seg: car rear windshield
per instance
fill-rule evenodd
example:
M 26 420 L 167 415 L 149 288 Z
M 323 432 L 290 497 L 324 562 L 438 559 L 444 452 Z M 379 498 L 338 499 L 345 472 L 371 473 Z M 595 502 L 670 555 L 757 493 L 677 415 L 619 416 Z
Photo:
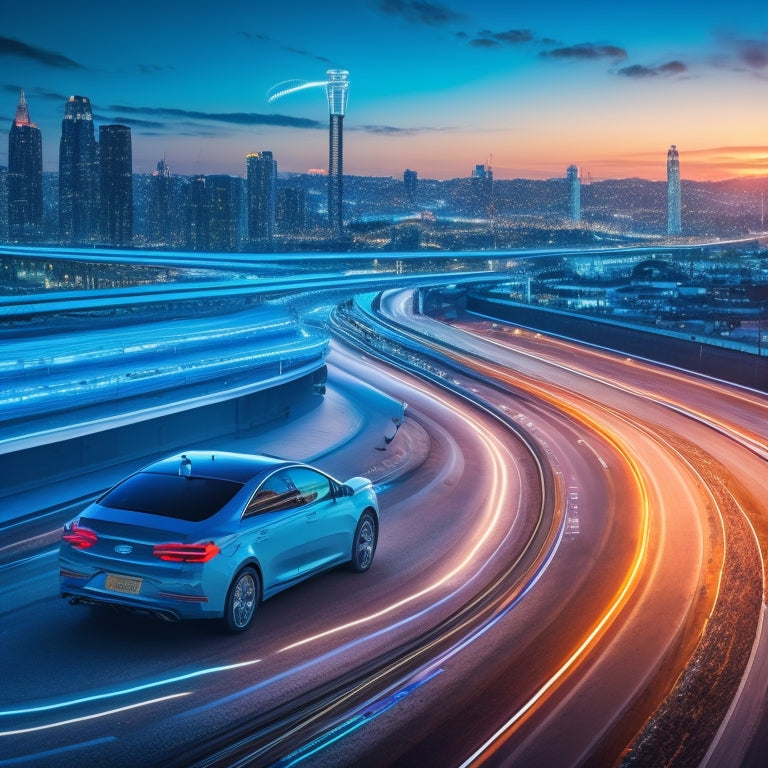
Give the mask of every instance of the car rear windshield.
M 101 505 L 116 509 L 136 511 L 193 522 L 202 521 L 212 516 L 234 497 L 243 484 L 232 481 L 214 478 L 192 477 L 141 472 L 127 479 L 109 492 L 98 501 Z

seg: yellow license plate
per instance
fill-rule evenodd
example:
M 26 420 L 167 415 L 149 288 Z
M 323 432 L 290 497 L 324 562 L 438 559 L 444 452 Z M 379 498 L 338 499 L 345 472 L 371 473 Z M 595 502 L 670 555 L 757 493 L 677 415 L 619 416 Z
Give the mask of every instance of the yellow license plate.
M 141 579 L 114 575 L 107 575 L 105 586 L 107 590 L 131 594 L 139 594 L 143 580 Z

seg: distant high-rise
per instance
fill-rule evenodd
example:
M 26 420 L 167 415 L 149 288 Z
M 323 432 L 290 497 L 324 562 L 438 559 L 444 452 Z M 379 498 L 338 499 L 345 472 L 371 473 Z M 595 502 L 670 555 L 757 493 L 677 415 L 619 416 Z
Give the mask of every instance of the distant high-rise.
M 667 234 L 673 236 L 677 236 L 681 234 L 681 200 L 680 179 L 679 156 L 676 146 L 672 145 L 668 151 L 667 158 L 667 177 L 668 211 Z
M 328 199 L 328 214 L 329 228 L 334 236 L 341 236 L 343 232 L 343 209 L 342 205 L 343 187 L 343 122 L 348 100 L 348 72 L 344 70 L 332 69 L 327 71 L 328 80 L 326 84 L 326 92 L 330 115 L 329 138 Z
M 99 126 L 100 200 L 100 224 L 102 241 L 113 246 L 123 246 L 131 244 L 133 233 L 132 149 L 130 128 L 124 125 L 115 124 Z
M 59 157 L 59 234 L 62 242 L 75 245 L 91 243 L 98 239 L 99 221 L 99 181 L 98 150 L 94 132 L 93 117 L 89 99 L 81 96 L 71 96 L 65 106 Z
M 247 198 L 248 220 L 248 237 L 250 241 L 271 240 L 274 234 L 276 210 L 277 164 L 271 151 L 263 151 L 259 153 L 252 153 L 247 155 Z
M 473 208 L 473 212 L 478 215 L 488 216 L 488 218 L 493 218 L 494 214 L 493 191 L 493 171 L 491 165 L 478 164 L 472 172 L 470 181 L 472 192 Z
M 173 196 L 174 186 L 169 166 L 164 159 L 157 163 L 156 170 L 152 175 L 150 199 L 151 205 L 149 212 L 149 236 L 153 244 L 167 246 L 175 245 L 175 235 L 173 223 Z
M 201 175 L 192 178 L 187 189 L 186 209 L 185 248 L 194 251 L 204 251 L 210 249 L 209 240 L 209 233 L 210 217 L 207 190 L 206 177 Z
M 41 132 L 37 125 L 31 123 L 23 89 L 9 135 L 8 166 L 8 238 L 13 241 L 38 240 L 42 233 L 43 211 L 42 176 L 42 149 Z
M 205 182 L 209 216 L 208 248 L 213 251 L 220 252 L 230 252 L 239 250 L 242 236 L 241 217 L 242 189 L 242 177 L 221 174 L 221 175 L 206 175 Z
M 306 228 L 306 193 L 304 189 L 292 187 L 288 187 L 279 190 L 277 201 L 277 219 L 281 233 L 295 236 L 304 232 Z
M 579 168 L 575 165 L 570 165 L 567 170 L 567 179 L 569 191 L 569 205 L 570 217 L 573 222 L 579 222 L 581 219 L 581 184 L 579 174 Z
M 416 171 L 408 169 L 405 170 L 403 178 L 406 196 L 410 202 L 415 198 L 418 184 L 418 176 Z

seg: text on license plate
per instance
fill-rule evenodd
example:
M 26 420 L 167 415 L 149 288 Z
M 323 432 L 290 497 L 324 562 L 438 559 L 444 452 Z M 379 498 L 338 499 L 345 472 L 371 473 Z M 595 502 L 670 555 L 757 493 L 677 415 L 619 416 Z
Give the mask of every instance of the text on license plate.
M 143 579 L 112 575 L 107 575 L 105 586 L 107 590 L 132 594 L 139 594 Z

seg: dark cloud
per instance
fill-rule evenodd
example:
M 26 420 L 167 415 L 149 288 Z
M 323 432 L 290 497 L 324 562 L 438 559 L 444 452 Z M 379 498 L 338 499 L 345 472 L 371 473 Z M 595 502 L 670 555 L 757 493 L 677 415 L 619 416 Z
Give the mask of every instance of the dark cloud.
M 425 133 L 432 133 L 450 131 L 450 128 L 430 127 L 416 127 L 404 128 L 385 125 L 376 125 L 368 124 L 356 126 L 355 125 L 345 126 L 345 130 L 358 131 L 377 135 L 400 136 L 412 136 Z
M 469 41 L 469 45 L 473 47 L 482 48 L 496 48 L 501 47 L 502 44 L 497 40 L 489 38 L 475 38 Z
M 383 125 L 363 125 L 356 129 L 365 132 L 380 135 L 412 135 L 418 131 L 411 129 L 406 129 Z
M 134 107 L 123 105 L 113 105 L 108 108 L 113 112 L 129 115 L 154 116 L 177 119 L 209 121 L 240 125 L 265 125 L 304 128 L 322 128 L 325 124 L 315 120 L 276 114 L 268 114 L 237 112 L 229 113 L 216 113 L 172 108 L 152 107 Z
M 466 17 L 439 3 L 428 2 L 427 0 L 377 0 L 373 4 L 376 9 L 388 15 L 397 16 L 411 23 L 423 24 L 435 27 L 463 21 Z
M 327 57 L 319 55 L 307 50 L 287 45 L 276 39 L 268 35 L 259 33 L 253 34 L 242 30 L 239 34 L 249 40 L 256 40 L 274 45 L 286 52 L 305 57 L 327 64 L 332 64 L 332 61 Z
M 60 102 L 62 106 L 62 113 L 64 108 L 64 104 L 68 99 L 70 95 L 50 91 L 38 88 L 33 91 L 34 96 L 48 100 Z M 27 91 L 27 95 L 29 98 L 29 94 Z
M 163 122 L 147 120 L 138 118 L 121 116 L 111 117 L 98 117 L 94 114 L 94 118 L 105 122 L 116 123 L 126 125 L 140 129 L 152 129 L 156 131 L 163 131 L 169 126 Z M 146 131 L 142 131 L 146 136 Z M 151 135 L 155 135 L 153 132 Z
M 632 65 L 616 70 L 616 74 L 631 78 L 642 78 L 655 77 L 660 75 L 667 76 L 672 76 L 685 73 L 688 69 L 686 65 L 682 62 L 676 60 L 657 66 Z
M 768 70 L 768 34 L 755 38 L 746 38 L 726 31 L 717 34 L 717 41 L 720 52 L 713 60 L 716 66 L 741 70 L 746 70 L 756 74 L 765 74 Z
M 591 60 L 604 59 L 621 60 L 626 59 L 627 54 L 626 50 L 618 46 L 613 45 L 586 43 L 562 47 L 540 52 L 541 57 L 568 60 Z
M 670 75 L 682 74 L 688 71 L 688 67 L 682 62 L 678 60 L 673 60 L 658 67 L 659 74 Z
M 85 69 L 85 67 L 77 62 L 56 52 L 50 51 L 32 46 L 12 38 L 0 37 L 0 56 L 12 56 L 29 59 L 36 61 L 47 66 L 62 69 Z
M 332 64 L 331 60 L 326 57 L 318 55 L 306 50 L 283 45 L 282 50 L 319 61 L 328 64 Z
M 474 47 L 483 48 L 497 48 L 505 45 L 514 46 L 534 41 L 536 39 L 534 34 L 531 30 L 523 29 L 512 29 L 501 32 L 494 32 L 488 28 L 480 31 L 476 37 L 471 40 L 469 44 Z
M 532 31 L 525 29 L 511 29 L 506 31 L 497 33 L 489 33 L 492 38 L 508 44 L 513 45 L 530 42 L 534 40 L 534 35 Z
M 19 93 L 23 88 L 28 103 L 36 101 L 38 99 L 43 99 L 51 101 L 56 101 L 62 104 L 62 114 L 64 102 L 69 98 L 63 94 L 44 90 L 40 88 L 28 89 L 21 85 L 9 85 L 7 84 L 2 86 L 2 90 L 14 94 L 18 97 Z M 32 108 L 31 103 L 29 108 Z
M 617 70 L 617 74 L 631 78 L 643 78 L 656 76 L 658 73 L 654 68 L 641 65 L 629 65 L 631 66 L 624 67 Z

